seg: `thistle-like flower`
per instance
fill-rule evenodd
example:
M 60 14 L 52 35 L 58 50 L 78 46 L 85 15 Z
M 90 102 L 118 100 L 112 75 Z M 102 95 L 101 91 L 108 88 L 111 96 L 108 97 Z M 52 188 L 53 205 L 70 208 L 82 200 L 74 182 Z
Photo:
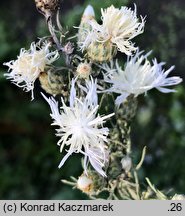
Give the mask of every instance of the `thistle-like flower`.
M 5 73 L 5 76 L 13 82 L 11 83 L 13 83 L 27 92 L 31 91 L 32 95 L 32 99 L 34 99 L 33 93 L 34 85 L 35 80 L 38 78 L 40 73 L 44 71 L 47 65 L 49 65 L 55 61 L 59 56 L 58 52 L 56 51 L 50 52 L 49 50 L 50 44 L 48 43 L 44 43 L 41 47 L 40 43 L 35 44 L 34 41 L 31 45 L 29 50 L 25 50 L 24 48 L 21 49 L 18 57 L 17 60 L 13 60 L 3 64 L 9 67 L 8 73 Z
M 104 81 L 113 85 L 106 91 L 110 92 L 114 92 L 120 94 L 115 101 L 118 106 L 123 102 L 125 102 L 126 98 L 130 95 L 134 95 L 136 97 L 141 94 L 146 93 L 149 89 L 155 88 L 161 92 L 166 93 L 175 92 L 175 90 L 166 87 L 179 84 L 183 80 L 179 77 L 175 76 L 171 77 L 167 77 L 174 68 L 174 66 L 170 67 L 166 72 L 162 67 L 165 63 L 158 63 L 156 59 L 152 60 L 152 65 L 147 58 L 150 53 L 145 55 L 141 55 L 142 52 L 137 52 L 135 56 L 129 57 L 125 66 L 124 70 L 119 66 L 118 61 L 114 64 L 113 60 L 110 65 L 106 64 L 102 65 L 103 70 L 107 72 L 104 73 Z
M 58 145 L 62 146 L 60 148 L 61 153 L 65 145 L 69 147 L 66 154 L 63 158 L 58 167 L 61 168 L 65 162 L 72 153 L 81 153 L 85 156 L 84 161 L 84 169 L 87 175 L 87 165 L 89 161 L 96 171 L 103 176 L 107 176 L 106 175 L 102 168 L 103 168 L 108 160 L 108 152 L 106 144 L 108 141 L 107 137 L 110 130 L 102 125 L 108 117 L 109 118 L 115 114 L 111 114 L 104 116 L 97 115 L 98 106 L 97 97 L 96 86 L 96 82 L 91 81 L 87 82 L 85 87 L 81 87 L 86 95 L 85 97 L 81 98 L 76 98 L 75 81 L 76 80 L 72 80 L 72 83 L 70 95 L 70 106 L 66 106 L 62 97 L 62 106 L 59 111 L 58 104 L 54 98 L 49 98 L 44 97 L 49 104 L 52 112 L 51 115 L 54 121 L 53 125 L 59 126 L 59 128 L 56 135 L 60 137 Z
M 131 41 L 133 38 L 142 33 L 143 33 L 145 21 L 143 17 L 141 15 L 141 22 L 137 16 L 137 14 L 136 5 L 134 10 L 129 9 L 131 8 L 125 7 L 121 7 L 121 9 L 115 8 L 112 4 L 112 6 L 106 9 L 105 10 L 101 9 L 102 19 L 102 24 L 100 25 L 94 20 L 90 20 L 89 23 L 90 24 L 92 29 L 87 36 L 88 39 L 84 40 L 81 44 L 81 49 L 84 50 L 92 49 L 93 44 L 97 45 L 97 41 L 98 43 L 107 44 L 111 43 L 113 47 L 118 47 L 116 48 L 127 55 L 131 55 L 133 51 L 136 51 L 137 49 Z

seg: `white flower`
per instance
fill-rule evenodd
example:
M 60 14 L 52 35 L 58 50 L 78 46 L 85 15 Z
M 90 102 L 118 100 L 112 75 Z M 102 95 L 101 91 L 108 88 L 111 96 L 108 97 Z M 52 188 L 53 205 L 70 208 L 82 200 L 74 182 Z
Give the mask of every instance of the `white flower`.
M 58 52 L 57 51 L 51 52 L 49 50 L 50 45 L 49 43 L 45 43 L 41 46 L 40 47 L 40 43 L 35 44 L 34 41 L 31 45 L 29 50 L 25 50 L 23 47 L 20 51 L 20 53 L 16 60 L 13 60 L 9 62 L 3 64 L 9 67 L 8 73 L 5 73 L 5 76 L 13 82 L 17 86 L 22 88 L 27 92 L 31 91 L 32 93 L 32 99 L 34 99 L 33 94 L 34 84 L 35 80 L 39 77 L 40 72 L 43 72 L 46 66 L 54 62 L 59 56 Z
M 179 77 L 175 76 L 171 77 L 167 77 L 174 68 L 174 66 L 170 67 L 166 72 L 162 67 L 165 63 L 158 63 L 156 59 L 152 60 L 153 65 L 148 61 L 147 57 L 150 53 L 145 55 L 141 55 L 142 52 L 137 52 L 135 56 L 129 57 L 125 66 L 124 71 L 120 66 L 116 60 L 115 66 L 113 62 L 109 65 L 105 63 L 102 67 L 106 72 L 104 75 L 105 82 L 112 84 L 111 88 L 106 91 L 117 93 L 121 95 L 116 98 L 116 103 L 118 106 L 123 102 L 124 102 L 129 95 L 134 95 L 136 98 L 139 94 L 146 93 L 149 89 L 155 88 L 164 93 L 175 92 L 175 90 L 170 89 L 166 87 L 179 84 L 183 80 Z
M 81 44 L 81 48 L 82 50 L 87 49 L 90 44 L 96 41 L 104 43 L 108 41 L 111 41 L 113 45 L 117 47 L 118 49 L 119 50 L 127 55 L 131 55 L 133 51 L 137 50 L 137 49 L 131 41 L 133 38 L 142 33 L 143 33 L 144 29 L 145 21 L 143 17 L 141 15 L 141 22 L 138 17 L 137 19 L 137 14 L 136 5 L 134 11 L 127 7 L 121 7 L 121 9 L 115 8 L 112 4 L 112 6 L 106 9 L 105 10 L 101 9 L 102 19 L 102 24 L 100 25 L 94 20 L 90 20 L 89 23 L 91 25 L 92 29 L 87 35 L 87 39 L 82 43 Z
M 75 80 L 72 80 L 72 84 L 70 96 L 70 106 L 66 106 L 62 97 L 62 106 L 59 111 L 58 104 L 53 97 L 48 99 L 44 96 L 50 106 L 52 111 L 51 116 L 54 121 L 53 125 L 59 126 L 59 128 L 56 135 L 60 137 L 58 145 L 62 146 L 60 148 L 61 153 L 65 145 L 69 147 L 66 154 L 63 158 L 58 167 L 61 168 L 65 162 L 72 153 L 81 153 L 85 156 L 84 161 L 84 169 L 87 174 L 87 166 L 89 161 L 96 171 L 100 173 L 102 176 L 106 176 L 104 171 L 102 169 L 107 161 L 108 157 L 107 148 L 106 144 L 108 141 L 107 137 L 109 132 L 109 128 L 103 127 L 103 124 L 107 118 L 108 118 L 115 114 L 110 114 L 105 116 L 101 116 L 97 114 L 98 106 L 97 101 L 96 84 L 92 80 L 87 83 L 86 87 L 82 88 L 86 96 L 82 98 L 77 98 L 76 95 L 75 84 Z

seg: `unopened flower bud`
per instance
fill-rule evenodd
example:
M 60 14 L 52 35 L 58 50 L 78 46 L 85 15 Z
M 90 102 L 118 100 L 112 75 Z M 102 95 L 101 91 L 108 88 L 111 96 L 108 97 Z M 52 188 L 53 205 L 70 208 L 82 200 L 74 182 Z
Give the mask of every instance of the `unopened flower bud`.
M 185 195 L 181 194 L 175 194 L 172 198 L 172 200 L 185 200 Z
M 61 71 L 50 71 L 46 72 L 42 72 L 39 77 L 39 80 L 41 84 L 41 87 L 48 93 L 55 96 L 56 95 L 60 95 L 60 94 L 64 96 L 64 97 L 68 96 L 69 92 L 68 91 L 68 87 L 67 78 L 66 78 L 63 70 L 61 74 Z
M 125 156 L 124 159 L 123 157 L 121 161 L 122 167 L 125 171 L 127 174 L 129 172 L 132 166 L 132 161 L 130 157 L 129 156 Z
M 86 193 L 90 193 L 92 190 L 93 186 L 93 182 L 91 178 L 84 174 L 82 174 L 78 179 L 77 184 L 77 188 Z
M 59 0 L 35 0 L 36 6 L 39 12 L 41 13 L 47 17 L 52 15 L 52 13 L 56 11 L 59 7 Z
M 87 63 L 80 63 L 77 68 L 76 72 L 79 77 L 82 78 L 87 79 L 89 76 L 91 72 L 91 65 Z
M 109 61 L 116 55 L 117 51 L 115 47 L 112 43 L 112 42 L 108 40 L 109 41 L 103 42 L 98 42 L 96 41 L 90 44 L 87 49 L 87 54 L 90 59 L 95 62 L 104 62 Z
M 88 5 L 84 11 L 82 18 L 83 22 L 84 20 L 85 19 L 89 19 L 87 20 L 94 19 L 95 15 L 93 7 L 90 5 Z
M 91 24 L 90 26 L 89 21 L 94 20 L 95 20 L 95 15 L 93 7 L 90 5 L 88 5 L 85 10 L 82 16 L 81 21 L 79 28 L 78 35 L 78 44 L 80 47 L 82 43 L 83 45 L 84 40 L 86 40 L 87 35 L 88 31 L 92 30 L 91 29 Z
M 74 49 L 73 44 L 71 42 L 67 42 L 69 43 L 65 44 L 64 49 L 63 51 L 68 55 L 72 54 Z

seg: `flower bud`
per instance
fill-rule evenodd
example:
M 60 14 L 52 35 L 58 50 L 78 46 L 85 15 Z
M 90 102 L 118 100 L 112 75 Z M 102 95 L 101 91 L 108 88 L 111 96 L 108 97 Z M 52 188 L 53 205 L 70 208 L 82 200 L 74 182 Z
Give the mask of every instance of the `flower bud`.
M 71 42 L 67 42 L 69 43 L 65 44 L 64 49 L 65 54 L 69 55 L 73 53 L 74 48 L 72 43 Z
M 108 40 L 109 41 L 103 42 L 98 42 L 96 41 L 90 44 L 87 49 L 87 54 L 90 59 L 95 62 L 104 62 L 109 61 L 115 56 L 117 52 L 116 48 L 112 43 L 112 42 Z
M 76 72 L 79 77 L 82 78 L 87 79 L 89 76 L 91 72 L 91 65 L 87 63 L 80 63 L 77 68 Z
M 86 193 L 90 193 L 92 190 L 93 186 L 93 182 L 91 178 L 84 174 L 83 174 L 78 178 L 77 183 L 77 188 Z
M 82 22 L 84 22 L 84 20 L 90 20 L 95 18 L 95 15 L 93 7 L 90 5 L 88 5 L 84 11 L 82 18 Z
M 78 35 L 78 43 L 80 47 L 80 44 L 84 42 L 87 36 L 87 32 L 91 30 L 91 25 L 89 23 L 90 20 L 95 20 L 95 15 L 93 7 L 90 5 L 88 5 L 85 10 L 82 16 L 81 21 L 79 28 Z
M 172 200 L 185 200 L 185 195 L 181 194 L 175 194 L 172 198 Z
M 64 96 L 64 97 L 68 96 L 68 82 L 67 82 L 63 72 L 62 73 L 58 71 L 50 71 L 46 72 L 42 72 L 39 77 L 39 80 L 42 88 L 48 93 L 55 96 L 60 94 Z
M 132 161 L 130 157 L 129 156 L 125 156 L 124 159 L 123 157 L 121 161 L 122 167 L 125 171 L 127 174 L 129 172 L 132 166 Z

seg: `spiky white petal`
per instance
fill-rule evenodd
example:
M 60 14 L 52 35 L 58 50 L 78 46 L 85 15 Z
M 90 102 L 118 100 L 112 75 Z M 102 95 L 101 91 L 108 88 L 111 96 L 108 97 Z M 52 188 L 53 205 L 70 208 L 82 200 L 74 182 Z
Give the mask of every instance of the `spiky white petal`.
M 109 40 L 111 41 L 113 45 L 117 46 L 118 50 L 119 50 L 127 55 L 131 55 L 133 51 L 136 51 L 137 49 L 131 41 L 133 38 L 140 34 L 144 32 L 145 19 L 141 16 L 140 15 L 141 20 L 141 22 L 137 16 L 137 14 L 136 5 L 134 10 L 129 9 L 131 8 L 125 7 L 121 7 L 121 9 L 116 8 L 112 5 L 113 6 L 106 8 L 108 9 L 101 9 L 102 19 L 102 25 L 98 24 L 95 20 L 90 20 L 89 22 L 92 28 L 92 30 L 87 34 L 86 39 L 82 42 L 80 46 L 82 50 L 86 49 L 92 43 L 96 41 L 104 43 L 105 42 Z
M 35 80 L 39 77 L 40 72 L 43 72 L 46 66 L 54 62 L 59 56 L 58 52 L 57 51 L 51 52 L 49 50 L 50 44 L 48 43 L 43 43 L 41 47 L 40 43 L 36 43 L 35 45 L 34 41 L 31 45 L 29 50 L 25 50 L 23 47 L 20 51 L 20 53 L 16 60 L 13 60 L 3 64 L 9 67 L 8 72 L 9 73 L 5 73 L 5 76 L 13 82 L 11 83 L 13 83 L 27 92 L 31 91 L 32 93 L 32 99 L 34 98 L 33 95 L 34 84 Z
M 123 70 L 119 65 L 117 60 L 114 65 L 113 60 L 110 65 L 104 64 L 102 68 L 105 71 L 104 76 L 104 81 L 113 85 L 106 91 L 117 93 L 121 95 L 116 98 L 116 103 L 118 106 L 123 102 L 124 102 L 129 95 L 134 95 L 136 98 L 139 94 L 146 93 L 149 89 L 155 88 L 164 93 L 174 92 L 175 90 L 166 87 L 179 84 L 183 80 L 179 77 L 175 76 L 171 77 L 167 77 L 174 68 L 174 66 L 170 67 L 166 72 L 162 67 L 165 63 L 158 63 L 156 59 L 152 60 L 152 65 L 147 58 L 150 53 L 141 56 L 142 52 L 137 52 L 135 56 L 129 57 L 126 64 Z
M 49 98 L 44 97 L 50 105 L 52 111 L 51 116 L 54 121 L 52 125 L 56 125 L 60 127 L 59 128 L 56 135 L 60 137 L 58 143 L 60 146 L 61 153 L 64 147 L 65 146 L 69 146 L 67 153 L 59 164 L 59 168 L 61 167 L 72 153 L 81 153 L 85 155 L 84 162 L 84 168 L 87 173 L 87 166 L 88 160 L 96 171 L 103 176 L 107 176 L 103 170 L 103 168 L 108 159 L 107 148 L 106 144 L 108 141 L 107 137 L 110 130 L 102 125 L 108 117 L 109 118 L 115 114 L 110 114 L 105 116 L 101 116 L 97 114 L 98 108 L 97 100 L 96 83 L 92 80 L 87 83 L 84 89 L 86 96 L 82 98 L 77 98 L 76 95 L 75 84 L 75 80 L 72 80 L 72 84 L 70 96 L 70 106 L 66 106 L 62 98 L 62 106 L 59 111 L 58 104 L 54 98 Z

